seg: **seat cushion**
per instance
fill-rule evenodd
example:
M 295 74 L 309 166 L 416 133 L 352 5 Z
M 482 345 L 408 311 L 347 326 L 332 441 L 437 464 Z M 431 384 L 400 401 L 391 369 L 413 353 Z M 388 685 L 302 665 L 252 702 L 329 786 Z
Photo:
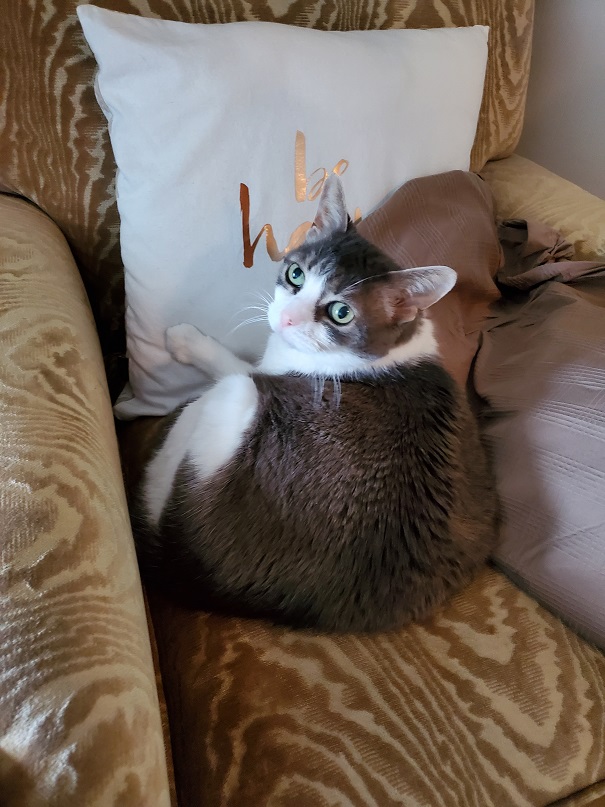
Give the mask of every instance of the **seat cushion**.
M 524 805 L 542 807 L 605 778 L 605 657 L 574 634 L 496 571 L 489 569 L 431 620 L 395 633 L 370 636 L 319 636 L 276 628 L 263 623 L 188 612 L 153 595 L 152 608 L 171 723 L 178 795 L 182 806 L 264 807 L 350 805 L 385 807 L 397 805 Z

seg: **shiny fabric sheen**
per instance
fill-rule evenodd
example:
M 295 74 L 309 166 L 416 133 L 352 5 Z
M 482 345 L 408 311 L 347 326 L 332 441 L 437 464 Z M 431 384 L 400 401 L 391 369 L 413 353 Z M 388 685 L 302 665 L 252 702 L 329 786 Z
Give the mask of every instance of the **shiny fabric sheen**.
M 605 777 L 605 657 L 570 631 L 500 574 L 488 569 L 434 619 L 399 632 L 372 636 L 320 636 L 274 628 L 263 623 L 188 612 L 156 597 L 152 605 L 173 732 L 177 790 L 182 806 L 235 807 L 361 805 L 368 807 L 394 807 L 398 805 L 474 805 L 478 807 L 543 807 Z
M 97 336 L 82 282 L 62 234 L 46 216 L 24 201 L 0 195 L 0 702 L 0 804 L 4 807 L 166 807 L 169 803 L 165 756 L 150 644 L 118 458 L 112 415 Z

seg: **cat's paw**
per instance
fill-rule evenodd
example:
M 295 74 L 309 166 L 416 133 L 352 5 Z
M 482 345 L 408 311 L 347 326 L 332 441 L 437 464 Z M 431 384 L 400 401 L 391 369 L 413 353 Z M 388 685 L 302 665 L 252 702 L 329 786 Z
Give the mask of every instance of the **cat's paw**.
M 182 323 L 168 328 L 165 333 L 166 349 L 175 360 L 183 364 L 194 364 L 199 351 L 199 342 L 208 338 L 203 334 L 194 326 L 188 323 Z

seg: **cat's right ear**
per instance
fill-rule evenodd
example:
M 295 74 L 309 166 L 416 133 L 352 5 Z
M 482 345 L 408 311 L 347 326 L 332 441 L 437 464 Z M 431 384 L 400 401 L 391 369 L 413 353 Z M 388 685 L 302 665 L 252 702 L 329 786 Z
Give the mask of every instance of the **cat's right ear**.
M 332 173 L 326 178 L 318 204 L 318 209 L 313 224 L 307 233 L 306 239 L 307 243 L 325 238 L 340 232 L 344 233 L 348 228 L 350 220 L 348 216 L 342 183 L 338 175 Z
M 443 298 L 455 285 L 457 278 L 457 273 L 452 268 L 439 265 L 401 270 L 389 273 L 386 277 L 383 291 L 385 308 L 393 321 L 400 324 L 414 320 L 419 312 L 425 310 Z

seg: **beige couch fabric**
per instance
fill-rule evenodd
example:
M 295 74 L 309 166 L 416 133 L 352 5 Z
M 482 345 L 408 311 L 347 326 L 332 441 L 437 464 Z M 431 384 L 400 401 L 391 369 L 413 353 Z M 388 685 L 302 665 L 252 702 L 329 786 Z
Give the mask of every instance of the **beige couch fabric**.
M 262 807 L 354 805 L 358 807 L 424 807 L 436 805 L 474 807 L 543 807 L 605 777 L 605 657 L 579 638 L 497 572 L 487 570 L 434 619 L 396 633 L 365 637 L 321 637 L 275 628 L 262 623 L 190 613 L 154 597 L 152 605 L 173 732 L 177 789 L 183 807 Z
M 161 807 L 169 804 L 164 748 L 147 626 L 119 465 L 112 415 L 96 332 L 82 283 L 64 238 L 48 218 L 24 201 L 0 195 L 0 656 L 0 805 L 6 807 Z
M 605 807 L 605 780 L 592 786 L 568 798 L 558 801 L 550 807 Z
M 115 164 L 109 145 L 106 122 L 93 94 L 95 63 L 74 13 L 79 0 L 51 0 L 47 2 L 3 2 L 0 17 L 0 168 L 0 189 L 18 193 L 35 202 L 57 223 L 66 236 L 80 267 L 96 318 L 113 396 L 121 390 L 126 374 L 123 321 L 124 307 L 123 276 L 118 242 L 119 226 L 114 187 Z M 486 88 L 473 158 L 474 168 L 481 168 L 488 159 L 512 153 L 520 134 L 528 77 L 534 0 L 509 0 L 505 3 L 475 0 L 350 0 L 345 3 L 329 4 L 306 0 L 212 2 L 192 0 L 96 0 L 97 5 L 121 11 L 183 21 L 211 23 L 258 19 L 325 29 L 364 29 L 398 27 L 466 26 L 478 23 L 490 25 L 490 58 L 486 79 Z

